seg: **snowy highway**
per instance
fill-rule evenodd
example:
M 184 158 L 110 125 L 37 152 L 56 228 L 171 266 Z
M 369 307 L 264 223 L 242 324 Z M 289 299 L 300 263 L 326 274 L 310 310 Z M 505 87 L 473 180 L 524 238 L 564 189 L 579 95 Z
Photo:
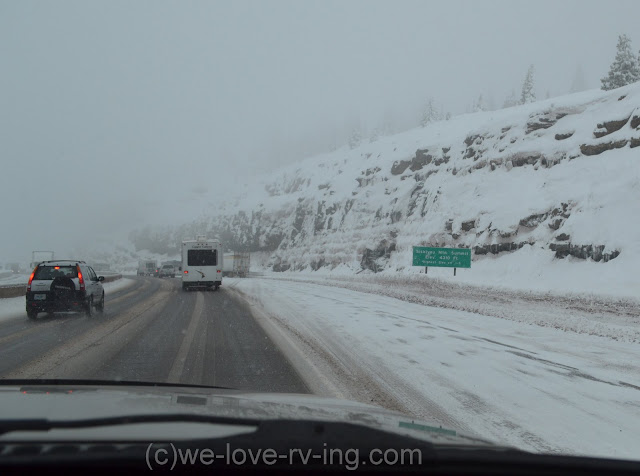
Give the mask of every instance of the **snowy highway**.
M 60 378 L 168 382 L 217 386 L 254 391 L 308 393 L 306 386 L 252 318 L 246 307 L 225 292 L 182 292 L 179 279 L 130 278 L 132 285 L 111 292 L 107 289 L 105 314 L 88 318 L 81 314 L 55 314 L 52 318 L 43 313 L 36 321 L 29 321 L 23 311 L 19 314 L 3 301 L 19 301 L 25 298 L 0 300 L 0 306 L 7 306 L 9 315 L 0 321 L 0 374 L 5 378 Z
M 179 279 L 129 278 L 107 285 L 106 315 L 89 318 L 79 314 L 43 315 L 32 323 L 18 310 L 20 298 L 0 300 L 0 374 L 5 378 L 80 378 L 175 382 L 231 387 L 250 391 L 312 393 L 370 403 L 406 413 L 442 426 L 533 451 L 615 456 L 630 459 L 640 454 L 640 365 L 638 343 L 465 311 L 411 303 L 390 297 L 315 283 L 267 278 L 227 279 L 219 292 L 182 292 Z M 548 314 L 572 313 L 551 303 L 547 304 Z M 508 300 L 501 305 L 509 313 Z

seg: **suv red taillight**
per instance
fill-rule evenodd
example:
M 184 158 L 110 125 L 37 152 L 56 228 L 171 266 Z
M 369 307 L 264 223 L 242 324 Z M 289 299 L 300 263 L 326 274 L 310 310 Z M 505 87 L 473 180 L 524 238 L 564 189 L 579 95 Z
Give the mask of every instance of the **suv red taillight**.
M 85 282 L 81 271 L 80 266 L 77 266 L 77 270 L 80 288 L 80 291 L 85 291 Z
M 27 292 L 31 291 L 31 286 L 35 273 L 36 270 L 34 268 L 34 270 L 31 274 L 28 281 Z

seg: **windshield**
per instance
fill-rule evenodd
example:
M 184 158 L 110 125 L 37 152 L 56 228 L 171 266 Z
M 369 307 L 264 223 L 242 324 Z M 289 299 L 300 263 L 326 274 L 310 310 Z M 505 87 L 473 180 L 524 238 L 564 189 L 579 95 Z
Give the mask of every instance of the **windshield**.
M 277 410 L 265 400 L 318 410 L 323 418 L 345 416 L 323 397 L 349 402 L 360 424 L 375 426 L 375 409 L 404 415 L 393 428 L 436 428 L 538 453 L 582 455 L 640 460 L 640 2 L 636 0 L 450 0 L 200 0 L 2 1 L 0 5 L 0 390 L 4 379 L 94 379 L 111 383 L 152 382 L 232 388 L 261 401 L 264 419 Z M 204 391 L 203 412 L 244 403 L 211 397 L 231 394 L 217 388 Z M 108 411 L 157 411 L 153 404 L 126 401 Z M 50 418 L 55 405 L 37 410 L 25 404 L 32 419 Z M 13 413 L 0 391 L 0 421 Z M 198 411 L 186 404 L 172 410 Z M 92 408 L 96 419 L 108 410 Z

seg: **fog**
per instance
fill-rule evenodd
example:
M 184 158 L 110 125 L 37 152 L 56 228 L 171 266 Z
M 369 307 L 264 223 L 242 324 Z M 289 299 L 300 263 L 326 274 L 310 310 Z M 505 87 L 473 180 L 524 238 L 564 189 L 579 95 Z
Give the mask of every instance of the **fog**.
M 34 2 L 0 1 L 0 143 L 2 158 L 0 173 L 0 261 L 28 261 L 33 249 L 53 249 L 64 256 L 77 244 L 98 246 L 102 239 L 126 237 L 131 229 L 147 224 L 176 224 L 205 212 L 251 175 L 344 145 L 355 127 L 365 135 L 385 124 L 391 132 L 417 126 L 421 109 L 430 97 L 442 110 L 454 114 L 467 113 L 481 93 L 488 107 L 500 107 L 513 89 L 518 95 L 529 64 L 535 65 L 535 88 L 538 99 L 569 93 L 578 68 L 584 72 L 584 88 L 598 88 L 614 56 L 618 34 L 630 34 L 636 52 L 640 45 L 637 25 L 639 1 L 390 1 L 167 1 Z

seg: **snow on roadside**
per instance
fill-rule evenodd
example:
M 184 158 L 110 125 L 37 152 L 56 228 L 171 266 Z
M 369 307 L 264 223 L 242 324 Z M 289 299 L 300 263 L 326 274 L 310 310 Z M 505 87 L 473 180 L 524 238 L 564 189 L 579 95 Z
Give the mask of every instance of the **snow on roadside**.
M 19 297 L 0 299 L 0 321 L 10 320 L 16 318 L 21 317 L 26 319 L 25 304 L 25 297 L 20 295 Z
M 28 282 L 29 274 L 22 274 L 14 273 L 6 276 L 0 279 L 0 286 L 20 284 L 25 284 Z
M 265 311 L 270 321 L 298 343 L 302 352 L 301 360 L 314 359 L 336 386 L 346 389 L 347 397 L 384 406 L 385 402 L 367 393 L 373 388 L 386 385 L 391 398 L 403 403 L 402 410 L 418 418 L 449 426 L 496 441 L 528 450 L 637 459 L 639 442 L 640 363 L 637 358 L 637 344 L 566 332 L 550 327 L 524 326 L 520 323 L 479 314 L 426 306 L 334 287 L 330 289 L 314 284 L 263 279 L 228 280 L 227 288 L 241 292 L 246 299 Z M 444 419 L 438 409 L 446 411 L 448 417 Z M 550 305 L 549 312 L 558 311 Z
M 125 278 L 121 278 L 117 280 L 103 284 L 103 287 L 107 296 L 111 293 L 115 292 L 122 289 L 126 288 L 134 284 L 135 281 L 133 279 Z
M 573 295 L 569 294 L 515 291 L 485 286 L 475 286 L 436 279 L 422 275 L 414 276 L 369 275 L 351 276 L 320 276 L 309 273 L 268 273 L 265 279 L 312 283 L 391 297 L 404 301 L 442 308 L 471 312 L 541 327 L 549 327 L 573 333 L 585 334 L 629 342 L 640 342 L 640 301 L 632 299 L 620 299 L 584 294 Z

